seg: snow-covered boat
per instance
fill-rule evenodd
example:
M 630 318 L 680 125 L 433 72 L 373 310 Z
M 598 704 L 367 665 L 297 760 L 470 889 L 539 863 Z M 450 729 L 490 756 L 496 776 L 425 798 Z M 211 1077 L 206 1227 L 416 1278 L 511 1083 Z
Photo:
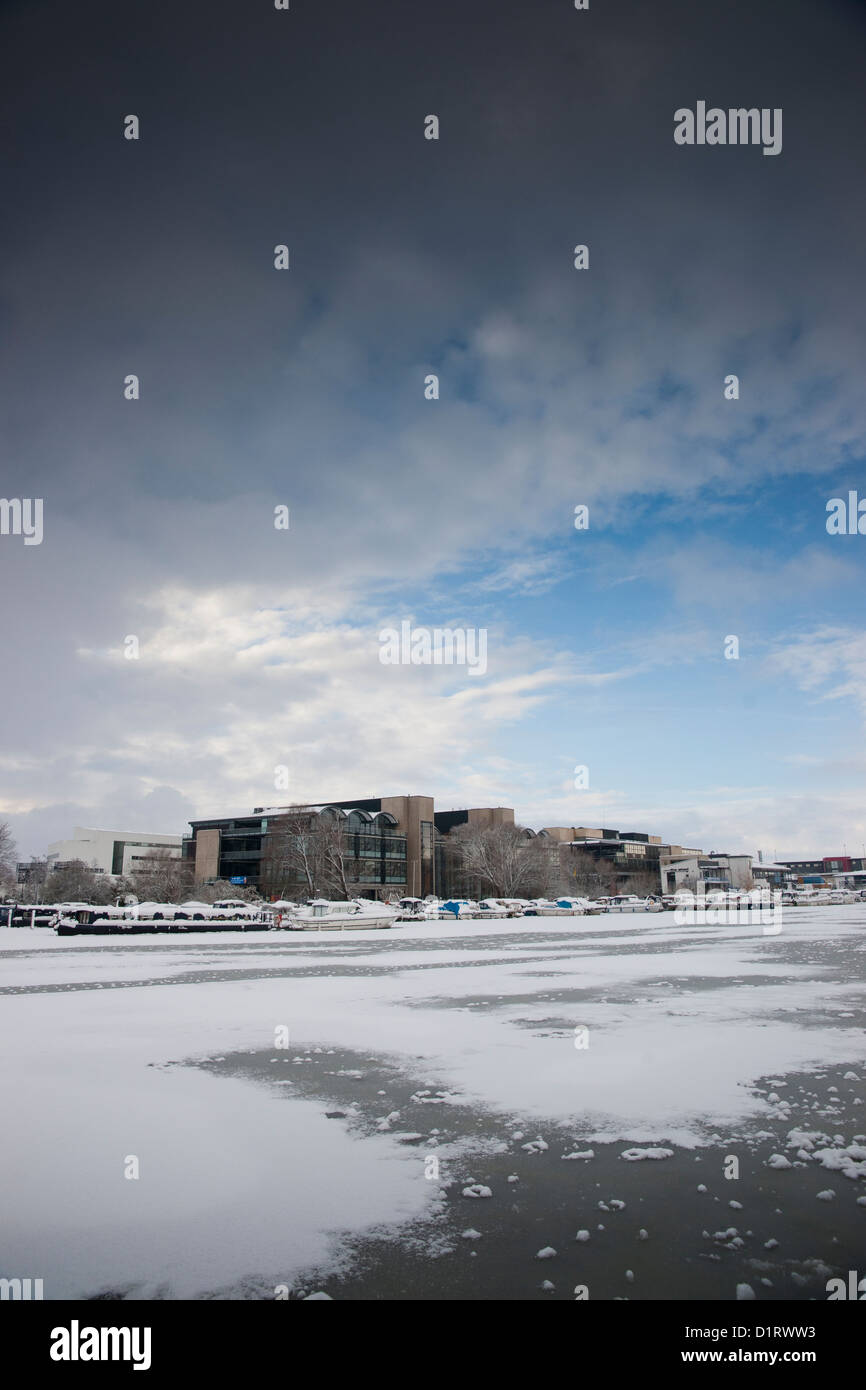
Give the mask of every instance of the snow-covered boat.
M 831 891 L 826 888 L 817 888 L 809 886 L 804 886 L 794 889 L 798 905 L 809 906 L 829 905 L 831 901 Z
M 303 905 L 293 904 L 278 913 L 275 923 L 277 929 L 298 931 L 349 930 L 389 928 L 396 923 L 400 915 L 399 907 L 366 899 L 343 901 L 333 901 L 322 899 L 314 899 Z
M 477 903 L 472 900 L 453 898 L 441 901 L 438 913 L 439 920 L 475 919 L 483 915 Z
M 725 890 L 714 890 L 696 899 L 698 906 L 716 909 L 722 908 L 727 909 L 745 910 L 751 908 L 753 900 L 749 892 L 745 890 L 729 889 Z
M 581 916 L 586 915 L 597 915 L 600 910 L 596 904 L 583 897 L 563 896 L 556 900 L 557 907 L 561 909 L 565 915 Z
M 523 915 L 527 904 L 522 900 L 505 898 L 490 898 L 480 899 L 478 903 L 479 916 L 486 918 L 511 918 L 518 917 Z
M 125 907 L 114 907 L 83 905 L 63 909 L 57 913 L 52 924 L 59 936 L 157 934 L 195 932 L 269 930 L 274 916 L 268 908 L 245 904 L 227 909 L 201 903 L 172 904 L 147 902 Z
M 7 902 L 0 905 L 0 925 L 11 927 L 53 927 L 60 911 L 68 906 L 67 904 L 20 904 Z
M 441 905 L 439 898 L 429 897 L 424 899 L 408 896 L 399 899 L 397 920 L 401 922 L 429 922 L 439 920 Z
M 642 898 L 634 894 L 623 894 L 606 897 L 599 900 L 605 912 L 657 912 L 663 910 L 663 905 L 661 901 L 649 896 Z

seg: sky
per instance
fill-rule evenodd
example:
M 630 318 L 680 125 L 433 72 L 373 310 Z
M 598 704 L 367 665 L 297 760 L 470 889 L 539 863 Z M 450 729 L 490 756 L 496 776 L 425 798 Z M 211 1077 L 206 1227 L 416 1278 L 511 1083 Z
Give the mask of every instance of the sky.
M 0 229 L 0 426 L 3 497 L 43 500 L 42 543 L 0 534 L 3 670 L 0 807 L 25 858 L 81 825 L 183 833 L 190 818 L 244 813 L 256 805 L 414 793 L 435 796 L 437 808 L 506 804 L 522 824 L 614 826 L 709 850 L 797 856 L 866 852 L 864 535 L 828 535 L 827 502 L 865 488 L 863 96 L 866 8 L 843 0 L 766 0 L 698 7 L 689 1 L 498 2 L 267 4 L 153 0 L 145 7 L 29 1 L 0 7 L 5 212 Z M 783 146 L 676 144 L 674 112 L 698 105 L 782 110 Z M 486 631 L 487 667 L 382 664 L 380 632 L 402 624 Z M 575 245 L 589 247 L 589 268 L 575 269 Z M 138 140 L 124 138 L 127 115 L 139 117 Z M 128 375 L 139 377 L 139 400 L 124 398 Z M 439 399 L 424 398 L 428 375 L 439 376 Z M 588 529 L 575 529 L 575 507 L 589 507 Z M 289 269 L 274 268 L 278 245 L 289 247 Z

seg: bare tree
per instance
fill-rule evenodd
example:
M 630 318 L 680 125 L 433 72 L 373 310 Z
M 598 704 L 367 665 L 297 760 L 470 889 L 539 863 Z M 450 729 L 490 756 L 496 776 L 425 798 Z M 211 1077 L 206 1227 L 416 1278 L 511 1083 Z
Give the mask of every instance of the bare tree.
M 484 828 L 464 824 L 450 833 L 458 858 L 460 880 L 466 890 L 480 896 L 513 897 L 537 895 L 541 892 L 556 891 L 554 885 L 559 879 L 558 858 L 555 848 L 542 838 L 528 835 L 522 826 L 502 825 Z
M 661 891 L 661 883 L 660 874 L 648 868 L 643 868 L 629 875 L 623 890 L 640 896 L 659 895 Z
M 260 900 L 260 894 L 257 889 L 249 885 L 238 885 L 224 879 L 219 879 L 211 883 L 196 885 L 194 891 L 197 899 L 208 904 L 225 899 L 235 898 L 248 902 L 255 902 Z
M 317 813 L 306 808 L 290 808 L 269 828 L 263 856 L 261 877 L 262 891 L 272 898 L 293 899 L 322 896 L 345 900 L 355 896 L 361 889 L 361 869 L 350 848 L 350 838 L 340 817 Z
M 51 869 L 46 878 L 40 895 L 46 901 L 52 902 L 73 901 L 97 903 L 104 900 L 100 891 L 102 887 L 100 880 L 105 876 L 101 874 L 91 865 L 80 859 L 75 859 Z
M 345 900 L 351 897 L 350 879 L 354 877 L 354 884 L 357 888 L 357 870 L 353 871 L 351 867 L 355 862 L 353 858 L 348 852 L 342 826 L 338 820 L 326 820 L 318 831 L 321 841 L 324 886 L 327 891 L 336 895 Z
M 569 881 L 571 892 L 590 898 L 608 894 L 616 891 L 615 879 L 609 866 L 595 858 L 589 851 L 582 849 L 570 849 L 566 846 L 563 858 L 564 870 Z
M 261 879 L 262 890 L 270 897 L 287 899 L 318 896 L 323 890 L 325 878 L 325 846 L 317 814 L 301 808 L 290 808 L 269 827 L 262 858 Z
M 9 895 L 16 897 L 21 903 L 37 903 L 48 901 L 46 884 L 50 871 L 50 866 L 47 859 L 31 856 L 30 861 L 20 882 L 16 882 Z
M 138 899 L 162 902 L 180 902 L 190 897 L 194 888 L 193 867 L 191 863 L 176 856 L 167 848 L 156 848 L 140 859 L 140 867 L 129 876 Z
M 16 885 L 16 845 L 10 829 L 7 822 L 0 822 L 0 883 L 4 890 L 8 890 L 14 893 Z

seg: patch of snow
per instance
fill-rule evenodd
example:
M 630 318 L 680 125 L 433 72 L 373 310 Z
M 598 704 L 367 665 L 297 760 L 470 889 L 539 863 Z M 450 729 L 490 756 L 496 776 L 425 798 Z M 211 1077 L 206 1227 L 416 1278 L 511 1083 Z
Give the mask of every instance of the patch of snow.
M 646 1160 L 661 1160 L 674 1156 L 674 1150 L 660 1147 L 653 1147 L 643 1148 L 635 1147 L 622 1152 L 620 1157 L 630 1162 Z

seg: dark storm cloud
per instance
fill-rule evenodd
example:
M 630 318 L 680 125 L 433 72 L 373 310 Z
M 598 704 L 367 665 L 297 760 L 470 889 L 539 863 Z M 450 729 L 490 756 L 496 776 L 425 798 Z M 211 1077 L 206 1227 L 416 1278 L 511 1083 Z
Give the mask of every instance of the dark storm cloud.
M 294 495 L 345 521 L 357 491 L 397 489 L 397 518 L 426 494 L 409 445 L 393 446 L 419 417 L 419 380 L 426 369 L 448 368 L 447 393 L 489 424 L 522 424 L 534 405 L 558 411 L 557 384 L 584 402 L 586 377 L 608 390 L 657 385 L 665 372 L 689 374 L 677 347 L 695 331 L 748 353 L 756 319 L 775 342 L 833 310 L 843 358 L 851 274 L 857 274 L 864 194 L 856 140 L 862 32 L 809 5 L 720 5 L 697 15 L 693 5 L 604 5 L 580 15 L 559 3 L 295 7 L 287 14 L 240 5 L 148 5 L 146 26 L 107 4 L 76 13 L 52 4 L 18 14 L 6 39 L 20 78 L 6 86 L 6 126 L 19 134 L 7 195 L 14 214 L 6 245 L 6 462 L 10 492 L 54 491 L 55 506 L 83 522 L 139 529 L 127 504 L 219 500 L 290 484 Z M 682 150 L 672 144 L 672 111 L 700 98 L 785 108 L 785 155 L 768 162 L 754 149 Z M 514 315 L 534 401 L 509 377 L 510 398 L 492 400 L 473 336 L 486 315 Z M 460 486 L 453 437 L 444 410 L 422 422 L 446 484 Z M 615 369 L 623 341 L 610 322 L 629 313 L 654 329 L 623 382 Z M 569 248 L 580 239 L 592 248 L 593 271 L 576 289 Z M 143 400 L 132 411 L 119 392 L 126 371 L 142 375 Z M 140 143 L 121 139 L 121 116 L 131 110 L 144 122 Z M 282 277 L 272 269 L 272 246 L 286 240 L 294 268 Z M 424 113 L 441 115 L 439 144 L 420 139 Z M 531 363 L 559 353 L 544 380 L 533 384 Z
M 356 617 L 381 589 L 428 579 L 500 544 L 507 558 L 565 528 L 574 500 L 597 500 L 602 517 L 632 492 L 690 496 L 707 482 L 727 490 L 781 471 L 827 471 L 863 453 L 861 234 L 864 212 L 860 90 L 865 38 L 861 12 L 844 4 L 605 4 L 579 14 L 564 0 L 520 4 L 300 4 L 281 14 L 264 4 L 33 5 L 5 11 L 2 128 L 15 134 L 6 158 L 1 307 L 3 495 L 45 498 L 45 543 L 28 551 L 3 539 L 4 627 L 21 658 L 7 677 L 7 738 L 32 752 L 95 733 L 94 711 L 110 700 L 113 737 L 140 723 L 187 739 L 200 714 L 185 706 L 183 683 L 122 694 L 81 652 L 96 652 L 160 621 L 159 591 L 202 592 L 247 584 L 251 600 L 296 613 L 313 599 Z M 673 111 L 698 101 L 784 109 L 784 153 L 770 160 L 757 148 L 683 149 L 673 145 Z M 732 369 L 749 378 L 751 394 L 733 442 L 720 381 Z M 273 506 L 292 506 L 291 545 L 272 529 Z M 220 735 L 231 693 L 215 691 L 209 718 Z M 441 374 L 441 402 L 422 401 L 426 372 Z M 590 244 L 590 274 L 572 270 L 574 243 Z M 142 400 L 122 400 L 126 373 L 141 375 Z M 273 270 L 273 246 L 290 245 L 292 270 Z M 126 113 L 141 117 L 141 141 L 121 138 Z M 423 117 L 440 116 L 441 140 L 422 140 Z M 316 678 L 295 672 L 292 698 L 305 697 Z

